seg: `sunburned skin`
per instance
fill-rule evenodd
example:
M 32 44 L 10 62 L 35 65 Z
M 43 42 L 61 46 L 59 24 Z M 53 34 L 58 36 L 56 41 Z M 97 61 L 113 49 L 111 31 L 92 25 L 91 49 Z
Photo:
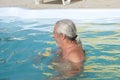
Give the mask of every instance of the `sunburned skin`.
M 59 74 L 57 76 L 49 80 L 65 80 L 69 78 L 74 76 L 75 75 L 77 74 L 75 73 L 80 74 L 82 72 L 83 68 L 83 63 L 78 62 L 80 63 L 74 63 L 68 60 L 62 58 L 61 52 L 60 51 L 58 52 L 57 53 L 55 57 L 56 58 L 53 58 L 52 62 L 56 64 L 53 64 L 53 66 L 54 70 Z M 79 64 L 78 68 L 76 65 L 77 64 L 78 65 Z M 77 67 L 77 68 L 76 69 L 76 67 Z
M 76 26 L 75 25 L 72 21 L 67 19 L 62 19 L 64 20 L 57 21 L 54 27 L 53 34 L 53 36 L 51 36 L 55 39 L 57 46 L 58 44 L 58 49 L 59 47 L 60 51 L 58 51 L 59 58 L 55 59 L 57 60 L 57 64 L 55 65 L 56 69 L 56 71 L 60 72 L 61 73 L 57 75 L 53 80 L 58 80 L 70 78 L 82 72 L 83 61 L 85 60 L 85 56 L 82 46 L 81 41 L 78 35 L 77 34 Z

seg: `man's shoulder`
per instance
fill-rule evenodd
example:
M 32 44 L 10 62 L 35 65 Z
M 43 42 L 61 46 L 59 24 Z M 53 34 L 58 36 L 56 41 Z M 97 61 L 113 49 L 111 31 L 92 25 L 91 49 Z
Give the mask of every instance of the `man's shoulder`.
M 75 62 L 76 63 L 81 61 L 80 56 L 79 54 L 78 56 L 78 53 L 73 52 L 69 55 L 69 59 L 71 62 Z
M 84 57 L 83 51 L 76 50 L 72 50 L 69 56 L 69 60 L 72 62 L 79 63 L 77 62 L 82 62 L 85 56 Z

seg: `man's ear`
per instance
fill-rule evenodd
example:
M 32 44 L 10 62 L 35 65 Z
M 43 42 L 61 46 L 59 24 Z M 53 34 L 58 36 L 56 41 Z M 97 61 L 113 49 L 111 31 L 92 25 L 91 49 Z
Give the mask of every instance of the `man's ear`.
M 61 36 L 63 41 L 64 40 L 66 36 L 64 35 L 66 34 L 62 34 Z

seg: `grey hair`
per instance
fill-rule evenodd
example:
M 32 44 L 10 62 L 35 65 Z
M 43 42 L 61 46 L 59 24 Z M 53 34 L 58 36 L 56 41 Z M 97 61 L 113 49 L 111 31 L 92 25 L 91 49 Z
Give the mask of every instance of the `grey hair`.
M 68 19 L 62 19 L 64 20 L 57 21 L 56 24 L 57 28 L 56 32 L 59 34 L 64 34 L 68 37 L 67 38 L 72 40 L 72 39 L 76 41 L 79 47 L 80 45 L 81 47 L 81 41 L 77 34 L 77 32 L 75 24 L 73 23 L 74 22 Z

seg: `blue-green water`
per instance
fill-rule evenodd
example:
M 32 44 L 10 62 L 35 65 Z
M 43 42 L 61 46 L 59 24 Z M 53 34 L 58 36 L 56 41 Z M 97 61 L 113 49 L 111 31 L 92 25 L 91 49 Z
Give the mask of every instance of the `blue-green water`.
M 0 80 L 46 80 L 52 76 L 54 76 L 54 71 L 51 67 L 51 59 L 53 58 L 55 54 L 53 54 L 55 51 L 57 47 L 56 47 L 54 39 L 52 39 L 52 32 L 54 24 L 58 19 L 22 19 L 15 17 L 1 17 L 0 20 Z M 80 35 L 85 50 L 87 59 L 84 65 L 85 70 L 82 74 L 75 78 L 73 79 L 76 80 L 118 80 L 120 79 L 119 74 L 120 76 L 120 22 L 119 24 L 120 20 L 119 18 L 115 18 L 108 22 L 103 19 L 103 22 L 98 19 L 93 21 L 89 23 L 81 23 L 81 20 L 73 20 L 77 26 L 79 37 Z

